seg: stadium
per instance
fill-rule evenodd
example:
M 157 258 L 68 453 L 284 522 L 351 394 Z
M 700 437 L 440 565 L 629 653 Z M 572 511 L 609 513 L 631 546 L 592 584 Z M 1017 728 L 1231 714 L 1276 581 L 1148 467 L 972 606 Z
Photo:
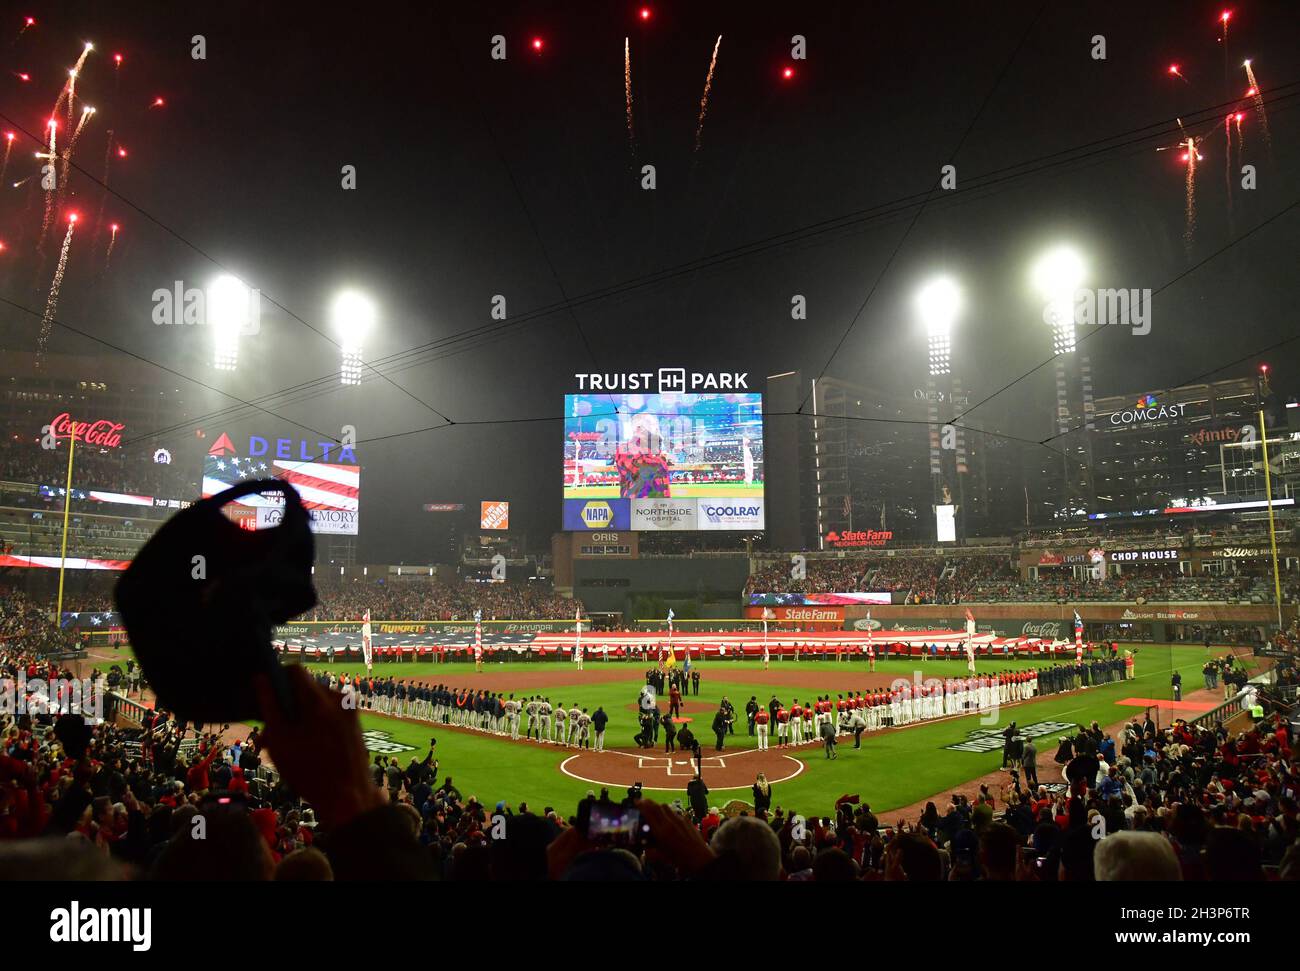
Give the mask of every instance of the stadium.
M 0 205 L 0 881 L 63 880 L 87 907 L 139 901 L 169 917 L 188 898 L 158 890 L 171 882 L 261 884 L 271 908 L 292 896 L 274 883 L 524 882 L 895 884 L 903 906 L 961 911 L 955 930 L 981 931 L 974 883 L 1001 882 L 1017 908 L 1070 907 L 1072 883 L 1158 881 L 1169 900 L 1269 907 L 1276 883 L 1300 879 L 1300 380 L 1293 353 L 1295 131 L 1284 77 L 1296 58 L 1283 19 L 1253 10 L 1176 34 L 1187 50 L 1158 94 L 1102 93 L 1061 52 L 1093 28 L 1085 12 L 1027 17 L 1025 49 L 971 53 L 975 13 L 928 25 L 906 12 L 809 11 L 809 28 L 774 29 L 732 12 L 638 6 L 586 16 L 526 4 L 454 12 L 446 63 L 391 25 L 357 42 L 358 88 L 331 68 L 356 39 L 346 28 L 276 9 L 234 60 L 205 64 L 206 39 L 172 10 L 165 23 L 197 39 L 182 69 L 151 53 L 147 15 L 98 11 L 11 24 L 12 126 Z M 867 66 L 845 39 L 887 23 L 899 46 Z M 860 100 L 896 127 L 887 151 L 843 118 Z M 1170 37 L 1186 13 L 1159 5 L 1133 20 L 1144 42 Z M 277 124 L 250 118 L 234 101 L 272 91 L 291 108 Z M 1008 88 L 1052 69 L 1063 79 L 1038 107 Z M 301 27 L 323 47 L 289 66 L 273 46 Z M 366 127 L 337 159 L 338 113 L 365 107 Z M 1086 940 L 1113 943 L 1140 918 L 1106 913 Z M 923 185 L 959 134 L 956 187 Z M 1219 90 L 1230 39 L 1252 93 Z M 288 901 L 288 907 L 353 907 L 342 890 Z M 54 942 L 79 939 L 33 890 Z M 1246 935 L 1279 924 L 1235 919 L 1211 929 Z M 989 88 L 990 113 L 951 92 Z M 1269 174 L 1256 188 L 1233 188 L 1253 164 Z M 1202 931 L 1171 911 L 1161 931 Z

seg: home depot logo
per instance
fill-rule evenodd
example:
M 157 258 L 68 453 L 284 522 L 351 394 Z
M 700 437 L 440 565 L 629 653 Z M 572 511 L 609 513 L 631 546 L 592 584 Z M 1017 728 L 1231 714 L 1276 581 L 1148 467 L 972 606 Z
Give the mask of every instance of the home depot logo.
M 500 530 L 507 529 L 509 524 L 509 501 L 481 501 L 480 529 Z

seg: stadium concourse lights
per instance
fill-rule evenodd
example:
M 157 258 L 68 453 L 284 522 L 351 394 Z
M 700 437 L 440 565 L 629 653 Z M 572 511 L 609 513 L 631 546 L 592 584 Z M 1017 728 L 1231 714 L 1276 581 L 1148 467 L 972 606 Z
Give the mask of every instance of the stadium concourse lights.
M 212 327 L 214 346 L 213 366 L 218 370 L 235 371 L 238 362 L 239 336 L 248 327 L 249 313 L 249 289 L 237 278 L 226 273 L 215 279 L 208 287 L 205 300 L 205 316 Z
M 1031 267 L 1031 283 L 1046 303 L 1044 318 L 1053 328 L 1053 351 L 1056 356 L 1075 351 L 1074 294 L 1085 278 L 1086 271 L 1083 259 L 1077 250 L 1068 245 L 1057 245 L 1044 252 Z
M 928 281 L 917 293 L 915 299 L 916 312 L 927 330 L 929 355 L 929 373 L 932 377 L 950 373 L 952 326 L 963 306 L 963 295 L 961 289 L 951 277 L 941 276 Z
M 376 317 L 375 306 L 369 298 L 354 290 L 344 290 L 335 297 L 331 310 L 332 325 L 341 344 L 342 354 L 341 383 L 345 385 L 355 386 L 361 384 L 362 350 L 364 341 L 374 325 Z

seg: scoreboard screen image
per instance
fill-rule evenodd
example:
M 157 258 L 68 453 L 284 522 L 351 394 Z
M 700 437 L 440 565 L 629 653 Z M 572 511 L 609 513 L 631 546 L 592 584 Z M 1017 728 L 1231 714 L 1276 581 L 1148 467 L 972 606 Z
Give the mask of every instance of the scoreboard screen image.
M 669 529 L 763 529 L 764 474 L 761 393 L 753 392 L 706 394 L 680 393 L 649 394 L 592 392 L 565 396 L 564 483 L 565 529 Z

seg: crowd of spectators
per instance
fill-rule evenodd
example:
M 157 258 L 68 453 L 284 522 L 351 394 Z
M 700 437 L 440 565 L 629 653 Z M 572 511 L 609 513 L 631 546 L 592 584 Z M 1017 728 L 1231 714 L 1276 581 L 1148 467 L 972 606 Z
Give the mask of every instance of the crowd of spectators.
M 198 484 L 192 469 L 187 476 L 179 463 L 154 463 L 151 453 L 136 449 L 83 447 L 78 446 L 74 458 L 74 489 L 91 489 L 150 496 L 168 499 L 185 499 L 196 495 Z M 67 441 L 60 441 L 58 449 L 43 449 L 37 440 L 11 440 L 0 442 L 0 481 L 16 483 L 62 487 L 67 477 Z
M 14 656 L 42 658 L 46 655 L 76 649 L 76 643 L 71 635 L 56 628 L 51 621 L 52 605 L 44 598 L 30 596 L 19 589 L 0 586 L 0 650 Z
M 783 560 L 756 559 L 744 593 L 807 593 L 888 592 L 902 595 L 907 603 L 959 603 L 968 600 L 970 592 L 979 585 L 996 581 L 1011 583 L 1017 575 L 1007 556 L 975 554 L 957 557 L 922 555 L 883 557 L 805 558 L 803 578 L 797 578 L 788 557 Z
M 968 590 L 969 599 L 977 601 L 1055 602 L 1060 601 L 1204 601 L 1271 600 L 1271 586 L 1262 576 L 1244 575 L 1182 575 L 1172 566 L 1125 567 L 1124 573 L 1099 579 L 1080 579 L 1065 572 L 1041 569 L 1038 580 L 1002 579 L 979 582 Z
M 32 873 L 76 879 L 255 880 L 403 879 L 500 880 L 1021 881 L 1300 879 L 1297 741 L 1282 718 L 1264 718 L 1238 731 L 1177 721 L 1162 730 L 1148 717 L 1123 726 L 1116 738 L 1094 724 L 1060 740 L 1055 757 L 1066 781 L 1024 785 L 1014 771 L 997 793 L 982 785 L 977 796 L 954 795 L 942 812 L 932 801 L 915 818 L 878 816 L 859 794 L 845 794 L 818 816 L 783 801 L 779 788 L 758 777 L 750 801 L 711 805 L 706 780 L 691 785 L 684 800 L 652 802 L 636 786 L 625 794 L 593 791 L 576 807 L 558 807 L 462 792 L 438 762 L 436 737 L 408 760 L 366 754 L 356 716 L 302 669 L 292 669 L 291 688 L 302 719 L 286 721 L 263 684 L 267 729 L 231 739 L 227 727 L 186 728 L 158 712 L 142 731 L 87 725 L 80 719 L 0 715 L 0 879 Z M 593 803 L 634 806 L 650 840 L 619 845 L 588 837 L 582 824 Z M 204 817 L 205 839 L 191 839 L 196 816 Z M 269 775 L 260 764 L 268 750 L 278 772 Z
M 322 578 L 318 576 L 315 581 L 319 603 L 300 620 L 359 620 L 368 608 L 373 620 L 472 620 L 475 610 L 482 610 L 482 620 L 572 620 L 577 610 L 584 610 L 581 600 L 561 596 L 545 581 L 483 583 L 463 580 L 445 581 L 436 576 L 377 580 Z
M 1273 596 L 1271 576 L 1248 568 L 1233 574 L 1181 574 L 1175 564 L 1126 564 L 1123 573 L 1098 579 L 1076 577 L 1068 568 L 1040 568 L 1038 579 L 1022 579 L 1010 558 L 1004 555 L 928 556 L 806 558 L 803 578 L 797 578 L 789 560 L 756 557 L 744 593 L 817 593 L 890 592 L 910 604 L 947 604 L 997 602 L 1113 601 L 1117 602 L 1216 601 L 1269 602 Z M 1288 600 L 1300 595 L 1300 578 L 1290 577 L 1283 580 L 1283 594 Z

